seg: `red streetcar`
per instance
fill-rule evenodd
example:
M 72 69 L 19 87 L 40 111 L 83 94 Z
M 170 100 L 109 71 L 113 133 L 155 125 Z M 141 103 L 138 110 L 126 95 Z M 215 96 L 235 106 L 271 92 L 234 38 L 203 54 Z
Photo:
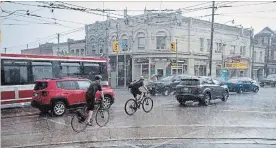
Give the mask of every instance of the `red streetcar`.
M 93 81 L 95 75 L 99 74 L 103 77 L 102 82 L 103 87 L 109 87 L 108 78 L 107 59 L 103 58 L 81 57 L 42 56 L 40 55 L 13 54 L 12 54 L 1 54 L 1 108 L 20 106 L 30 103 L 32 99 L 34 86 L 34 81 L 49 78 L 74 77 L 82 78 L 86 78 Z

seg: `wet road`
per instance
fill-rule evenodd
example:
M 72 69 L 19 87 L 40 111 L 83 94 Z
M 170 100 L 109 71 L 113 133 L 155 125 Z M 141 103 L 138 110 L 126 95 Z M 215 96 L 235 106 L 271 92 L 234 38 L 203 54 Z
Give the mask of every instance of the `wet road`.
M 128 116 L 124 111 L 124 104 L 131 96 L 128 92 L 120 90 L 116 91 L 116 103 L 110 108 L 111 116 L 109 123 L 104 127 L 100 128 L 94 123 L 94 127 L 89 127 L 83 132 L 78 134 L 73 131 L 70 125 L 71 113 L 66 114 L 62 117 L 40 117 L 36 114 L 32 115 L 36 110 L 29 108 L 5 111 L 2 112 L 1 129 L 2 147 L 19 147 L 23 146 L 42 147 L 118 147 L 141 147 L 145 148 L 154 147 L 232 147 L 276 147 L 276 88 L 262 88 L 257 94 L 253 93 L 238 94 L 234 93 L 230 95 L 229 99 L 226 103 L 219 100 L 213 101 L 213 104 L 207 107 L 191 104 L 186 107 L 180 106 L 173 96 L 164 97 L 162 96 L 151 97 L 154 101 L 154 108 L 150 113 L 146 113 L 141 109 L 136 112 L 133 116 Z M 15 113 L 19 117 L 13 117 Z M 26 113 L 31 115 L 26 116 Z

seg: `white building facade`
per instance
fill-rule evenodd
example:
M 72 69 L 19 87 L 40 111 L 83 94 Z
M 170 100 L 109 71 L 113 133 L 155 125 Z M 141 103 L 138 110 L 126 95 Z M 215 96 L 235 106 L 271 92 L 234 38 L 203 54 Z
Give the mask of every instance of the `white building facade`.
M 86 25 L 86 31 L 87 51 L 88 55 L 104 53 L 108 50 L 110 67 L 111 72 L 116 72 L 117 86 L 122 85 L 138 78 L 143 75 L 148 81 L 154 73 L 162 77 L 175 74 L 184 74 L 202 76 L 208 75 L 209 71 L 209 58 L 211 22 L 190 18 L 184 17 L 179 13 L 169 13 L 154 14 L 146 12 L 144 15 L 109 21 L 95 23 L 90 25 Z M 212 76 L 220 75 L 219 71 L 226 68 L 222 61 L 227 62 L 233 62 L 232 56 L 241 55 L 238 60 L 247 63 L 247 67 L 242 69 L 236 69 L 228 68 L 229 75 L 239 76 L 241 70 L 244 77 L 250 75 L 250 47 L 250 31 L 235 27 L 217 24 L 215 24 L 213 51 Z M 120 45 L 118 53 L 112 51 L 112 43 L 117 39 Z M 177 42 L 177 54 L 170 49 L 170 42 Z

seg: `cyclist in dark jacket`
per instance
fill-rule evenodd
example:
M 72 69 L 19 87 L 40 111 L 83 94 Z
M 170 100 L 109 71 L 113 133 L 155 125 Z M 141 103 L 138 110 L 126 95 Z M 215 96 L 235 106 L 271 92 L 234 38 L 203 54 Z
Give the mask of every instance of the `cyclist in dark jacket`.
M 102 78 L 102 76 L 98 75 L 96 76 L 95 77 L 95 82 L 91 83 L 88 89 L 87 90 L 86 94 L 87 108 L 89 111 L 89 113 L 87 119 L 87 124 L 91 126 L 92 126 L 91 119 L 92 117 L 95 104 L 95 99 L 97 90 L 98 91 L 100 91 L 102 99 L 104 99 L 104 95 L 102 89 L 102 87 L 100 83 Z
M 131 90 L 131 92 L 136 100 L 138 99 L 137 96 L 138 95 L 140 95 L 140 100 L 142 96 L 141 94 L 143 93 L 139 90 L 142 88 L 144 88 L 144 90 L 148 92 L 148 91 L 144 84 L 144 78 L 142 75 L 138 81 L 136 81 L 132 82 L 129 87 Z

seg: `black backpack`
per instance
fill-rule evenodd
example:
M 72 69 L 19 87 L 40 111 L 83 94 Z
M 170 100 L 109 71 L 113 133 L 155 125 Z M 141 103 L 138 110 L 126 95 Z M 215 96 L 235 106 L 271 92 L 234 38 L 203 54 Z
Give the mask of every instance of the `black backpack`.
M 142 86 L 144 84 L 138 80 L 138 81 L 133 80 L 135 81 L 131 82 L 129 86 L 127 87 L 131 89 L 132 88 L 136 88 L 136 89 Z

